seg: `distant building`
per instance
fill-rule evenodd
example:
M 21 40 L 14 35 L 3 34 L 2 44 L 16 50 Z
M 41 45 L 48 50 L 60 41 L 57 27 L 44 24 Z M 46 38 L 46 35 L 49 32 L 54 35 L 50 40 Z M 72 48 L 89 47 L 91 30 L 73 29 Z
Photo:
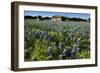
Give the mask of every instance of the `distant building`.
M 54 21 L 62 21 L 62 16 L 53 16 L 52 19 Z

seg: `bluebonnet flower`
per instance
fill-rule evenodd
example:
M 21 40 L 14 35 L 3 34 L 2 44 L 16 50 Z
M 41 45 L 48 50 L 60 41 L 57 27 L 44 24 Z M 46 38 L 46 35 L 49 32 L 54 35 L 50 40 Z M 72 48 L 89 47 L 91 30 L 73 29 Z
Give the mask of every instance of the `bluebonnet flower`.
M 51 56 L 52 55 L 52 51 L 51 47 L 48 47 L 48 56 Z
M 68 51 L 67 49 L 64 49 L 63 54 L 63 56 L 66 56 Z
M 89 52 L 90 50 L 90 46 L 89 44 L 87 49 L 88 49 Z
M 80 41 L 79 38 L 76 42 L 77 46 L 80 46 Z
M 82 36 L 85 37 L 89 36 L 88 35 L 88 32 L 82 32 Z
M 35 31 L 33 33 L 33 37 L 36 37 L 38 33 L 39 32 Z
M 51 47 L 48 47 L 48 52 L 47 50 L 48 54 L 48 59 L 51 60 L 52 58 L 52 51 Z
M 42 40 L 44 37 L 45 33 L 42 31 L 40 34 L 40 42 L 42 42 Z
M 64 40 L 63 40 L 65 44 L 67 43 L 67 39 L 65 37 Z
M 70 34 L 69 37 L 72 41 L 74 37 L 74 35 Z
M 67 32 L 65 28 L 63 31 L 63 35 L 66 35 Z
M 74 59 L 74 52 L 71 52 L 71 59 Z
M 76 41 L 76 37 L 73 37 L 73 41 L 75 42 Z
M 48 43 L 51 39 L 51 35 L 47 35 L 46 40 Z
M 89 38 L 88 47 L 89 52 L 91 48 L 90 40 Z
M 74 53 L 78 51 L 79 49 L 76 44 L 73 46 L 72 52 L 74 52 Z
M 32 51 L 32 47 L 30 47 L 28 51 L 30 52 L 28 53 L 32 53 L 33 49 Z
M 64 46 L 62 42 L 59 42 L 59 47 L 58 45 L 59 49 L 63 49 Z

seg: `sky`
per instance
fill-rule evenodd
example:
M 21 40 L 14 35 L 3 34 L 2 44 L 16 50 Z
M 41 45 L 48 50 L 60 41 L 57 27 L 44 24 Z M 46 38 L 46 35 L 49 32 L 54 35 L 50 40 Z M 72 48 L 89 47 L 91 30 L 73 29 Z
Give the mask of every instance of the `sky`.
M 39 11 L 24 11 L 24 16 L 39 16 L 39 15 L 43 17 L 48 16 L 46 17 L 51 17 L 55 15 L 58 15 L 72 18 L 73 17 L 79 18 L 86 19 L 90 18 L 90 14 L 84 13 L 76 13 L 62 12 L 53 12 Z

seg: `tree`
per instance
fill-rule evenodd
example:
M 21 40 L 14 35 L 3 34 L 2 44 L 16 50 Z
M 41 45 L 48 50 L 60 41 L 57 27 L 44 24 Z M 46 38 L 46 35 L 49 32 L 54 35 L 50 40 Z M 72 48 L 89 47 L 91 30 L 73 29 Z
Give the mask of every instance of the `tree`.
M 42 20 L 42 16 L 39 15 L 38 18 L 40 20 Z
M 64 21 L 66 20 L 66 17 L 62 16 L 61 15 L 61 20 Z
M 90 18 L 88 18 L 87 21 L 90 22 Z

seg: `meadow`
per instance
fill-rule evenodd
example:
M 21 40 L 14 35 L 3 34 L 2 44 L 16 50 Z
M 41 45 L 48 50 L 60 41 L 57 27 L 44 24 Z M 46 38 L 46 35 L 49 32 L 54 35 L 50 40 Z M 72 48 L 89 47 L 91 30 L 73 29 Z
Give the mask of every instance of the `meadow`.
M 90 45 L 90 22 L 82 21 L 60 21 L 44 20 L 37 20 L 29 19 L 25 19 L 24 24 L 24 49 L 25 47 L 24 54 L 24 60 L 27 61 L 40 61 L 57 60 L 65 60 L 82 59 L 86 59 L 90 58 L 90 50 L 91 52 Z

